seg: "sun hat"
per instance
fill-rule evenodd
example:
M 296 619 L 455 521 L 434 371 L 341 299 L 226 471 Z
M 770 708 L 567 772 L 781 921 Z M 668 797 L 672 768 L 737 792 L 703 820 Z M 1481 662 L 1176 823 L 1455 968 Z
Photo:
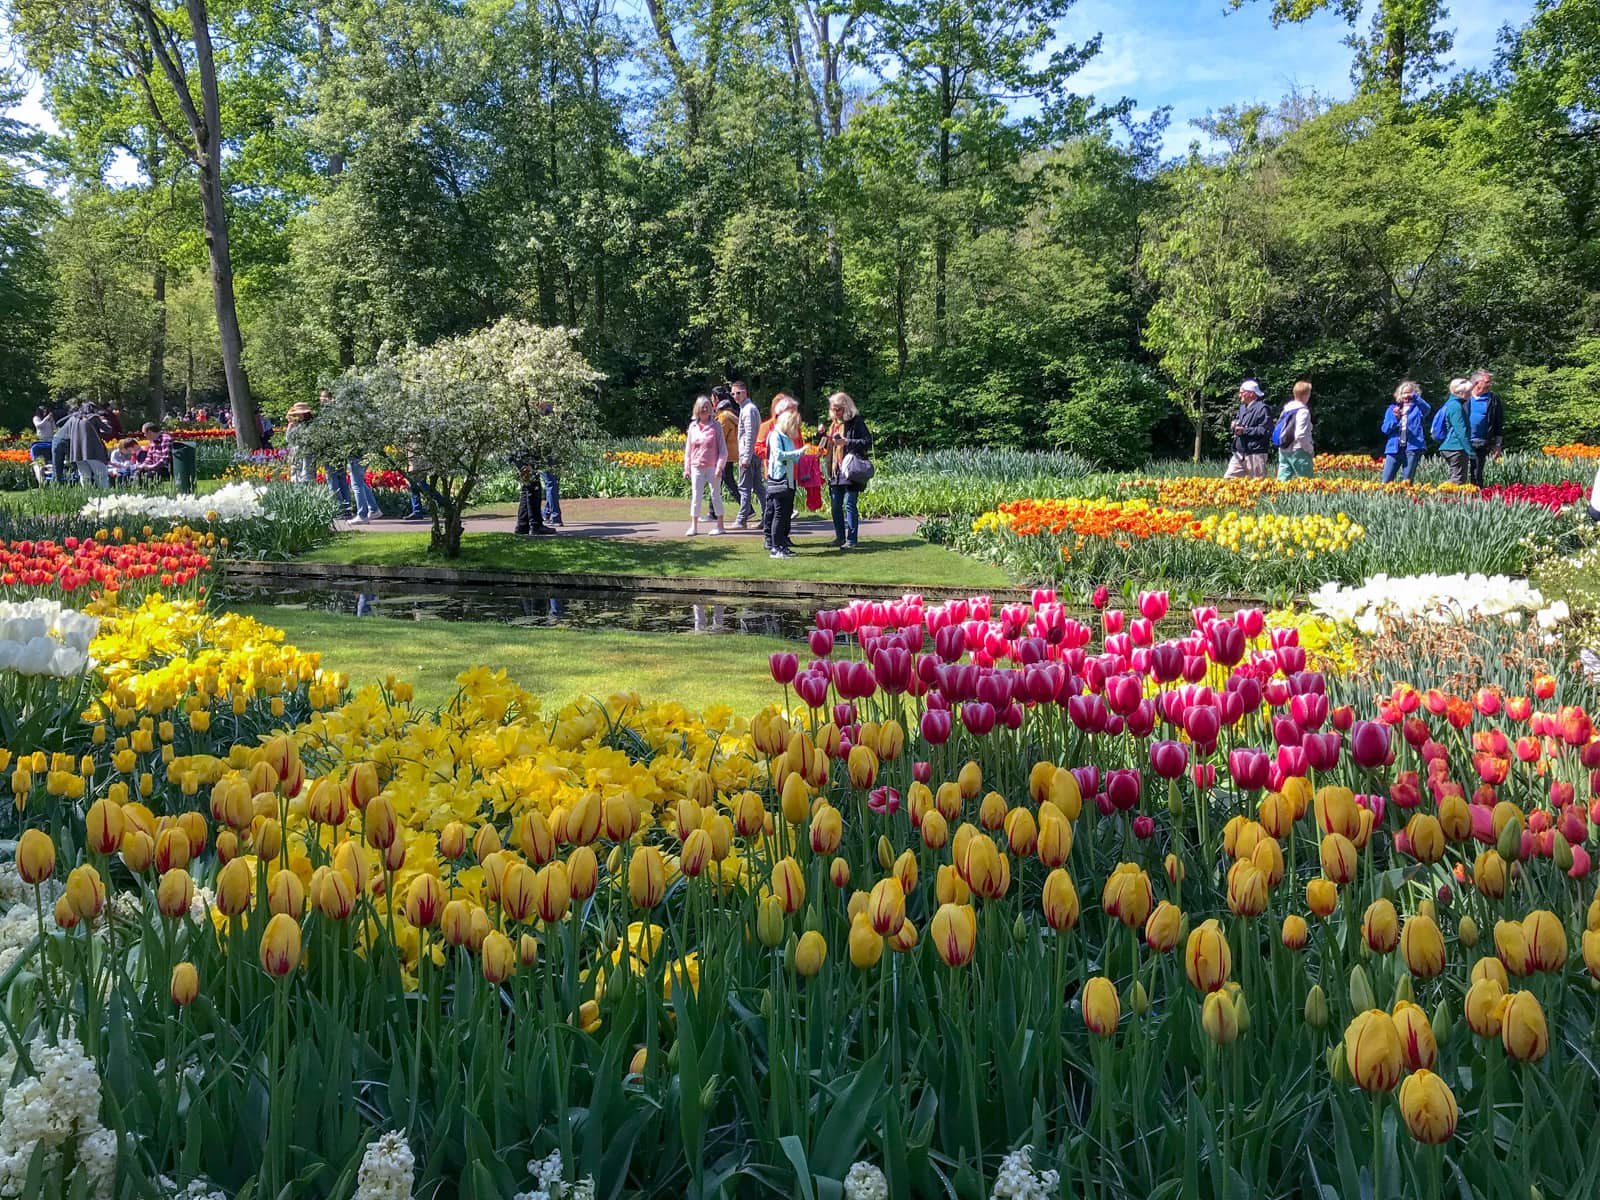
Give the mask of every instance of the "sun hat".
M 1264 395 L 1263 389 L 1257 381 L 1253 379 L 1248 379 L 1240 385 L 1239 391 L 1244 392 L 1250 392 L 1257 396 Z
M 288 410 L 286 416 L 289 418 L 312 416 L 314 411 L 311 405 L 303 401 L 293 404 Z

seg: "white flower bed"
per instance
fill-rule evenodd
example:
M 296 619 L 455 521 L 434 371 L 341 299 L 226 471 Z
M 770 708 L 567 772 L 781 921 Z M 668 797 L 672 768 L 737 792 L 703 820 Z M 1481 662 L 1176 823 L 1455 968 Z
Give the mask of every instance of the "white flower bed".
M 1564 600 L 1546 606 L 1544 595 L 1527 580 L 1500 575 L 1427 575 L 1392 577 L 1380 573 L 1357 588 L 1328 583 L 1309 596 L 1310 605 L 1319 615 L 1352 625 L 1365 635 L 1376 633 L 1384 621 L 1406 623 L 1419 620 L 1443 624 L 1462 624 L 1486 618 L 1499 618 L 1510 624 L 1520 624 L 1530 613 L 1541 628 L 1550 629 L 1570 617 Z
M 99 620 L 50 600 L 35 599 L 18 603 L 0 602 L 0 671 L 12 671 L 25 676 L 78 677 L 90 664 L 88 650 L 90 642 L 98 631 Z
M 168 520 L 192 523 L 210 521 L 233 522 L 262 518 L 265 514 L 262 499 L 266 489 L 250 483 L 240 482 L 227 485 L 207 495 L 179 496 L 160 496 L 131 493 L 100 496 L 88 501 L 79 512 L 83 517 L 101 520 L 119 519 Z

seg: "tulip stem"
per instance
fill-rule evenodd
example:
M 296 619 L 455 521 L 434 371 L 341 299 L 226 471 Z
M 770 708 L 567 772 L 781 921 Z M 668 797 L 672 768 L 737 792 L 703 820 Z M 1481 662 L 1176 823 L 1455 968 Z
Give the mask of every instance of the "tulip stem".
M 1382 1200 L 1383 1195 L 1382 1182 L 1382 1165 L 1381 1152 L 1383 1115 L 1382 1110 L 1382 1092 L 1374 1091 L 1372 1095 L 1372 1117 L 1371 1117 L 1373 1145 L 1372 1167 L 1373 1200 Z

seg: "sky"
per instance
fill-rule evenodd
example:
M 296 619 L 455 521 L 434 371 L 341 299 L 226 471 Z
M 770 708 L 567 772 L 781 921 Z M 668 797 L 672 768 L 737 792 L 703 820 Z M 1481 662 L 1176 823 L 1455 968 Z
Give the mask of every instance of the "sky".
M 1079 41 L 1101 32 L 1101 53 L 1071 81 L 1073 90 L 1109 103 L 1126 96 L 1137 101 L 1139 115 L 1169 105 L 1173 111 L 1164 149 L 1170 155 L 1183 154 L 1191 141 L 1205 137 L 1189 123 L 1226 104 L 1271 103 L 1295 89 L 1335 99 L 1349 96 L 1352 52 L 1341 43 L 1351 30 L 1339 17 L 1325 11 L 1306 23 L 1274 28 L 1270 20 L 1271 0 L 1250 0 L 1241 10 L 1229 12 L 1225 0 L 1077 0 L 1059 27 L 1065 40 Z M 1525 23 L 1534 8 L 1533 0 L 1450 0 L 1448 21 L 1456 33 L 1450 58 L 1456 69 L 1486 69 L 1493 63 L 1500 26 Z M 36 84 L 27 99 L 10 113 L 31 124 L 53 129 Z M 624 0 L 618 6 L 625 12 L 635 5 Z M 0 19 L 0 40 L 6 28 Z

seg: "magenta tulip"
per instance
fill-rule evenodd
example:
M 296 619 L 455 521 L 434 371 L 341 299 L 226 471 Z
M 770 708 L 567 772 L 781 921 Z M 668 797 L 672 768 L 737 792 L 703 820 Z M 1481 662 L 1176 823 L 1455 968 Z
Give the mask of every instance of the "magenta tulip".
M 1390 734 L 1387 727 L 1373 721 L 1355 721 L 1350 730 L 1350 751 L 1352 760 L 1361 767 L 1370 769 L 1385 765 L 1390 751 Z
M 923 739 L 931 745 L 942 745 L 948 741 L 952 732 L 952 721 L 950 713 L 946 710 L 930 710 L 924 712 L 920 721 L 920 728 Z
M 1169 683 L 1179 678 L 1183 674 L 1184 657 L 1181 647 L 1174 643 L 1168 642 L 1151 648 L 1151 674 L 1158 683 Z
M 984 736 L 994 729 L 998 713 L 993 705 L 982 701 L 969 701 L 961 707 L 961 719 L 968 730 L 976 736 Z
M 798 670 L 798 658 L 796 654 L 785 652 L 775 652 L 769 655 L 769 668 L 773 680 L 781 684 L 789 684 L 795 680 Z
M 1150 744 L 1149 755 L 1152 766 L 1158 776 L 1168 779 L 1175 779 L 1182 775 L 1188 764 L 1188 750 L 1184 744 L 1176 741 L 1158 740 Z
M 1166 616 L 1169 606 L 1169 597 L 1167 592 L 1163 591 L 1140 592 L 1138 599 L 1138 606 L 1142 615 L 1151 622 L 1157 622 Z
M 1231 668 L 1243 660 L 1245 649 L 1245 636 L 1238 626 L 1230 622 L 1217 622 L 1209 627 L 1207 634 L 1207 647 L 1212 659 L 1220 665 Z

